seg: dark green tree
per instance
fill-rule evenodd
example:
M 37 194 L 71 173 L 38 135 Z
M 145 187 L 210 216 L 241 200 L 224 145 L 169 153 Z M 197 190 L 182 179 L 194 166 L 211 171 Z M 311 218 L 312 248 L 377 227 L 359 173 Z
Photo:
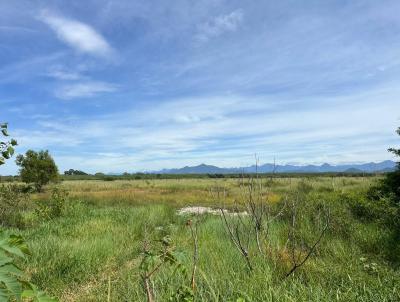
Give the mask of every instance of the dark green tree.
M 400 208 L 400 162 L 398 162 L 397 167 L 395 171 L 387 174 L 385 178 L 382 182 L 381 192 L 380 192 L 382 195 L 389 196 L 392 201 L 393 204 Z M 398 157 L 400 157 L 400 149 L 393 148 L 389 148 L 388 151 L 393 153 L 394 154 Z M 400 126 L 396 131 L 400 136 Z
M 21 167 L 19 172 L 22 180 L 27 183 L 33 183 L 37 191 L 40 192 L 43 186 L 47 184 L 51 181 L 57 180 L 58 176 L 58 169 L 53 159 L 47 150 L 43 151 L 36 152 L 32 150 L 28 150 L 25 155 L 18 155 L 16 159 L 16 164 Z
M 66 171 L 65 170 L 64 175 L 88 175 L 87 173 L 79 170 L 70 169 Z

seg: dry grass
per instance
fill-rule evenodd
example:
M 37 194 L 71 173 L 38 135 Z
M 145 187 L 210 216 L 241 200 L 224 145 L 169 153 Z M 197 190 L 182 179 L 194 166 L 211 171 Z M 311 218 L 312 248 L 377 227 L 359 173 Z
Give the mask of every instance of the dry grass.
M 226 201 L 228 204 L 238 198 L 241 190 L 239 186 L 240 180 L 226 178 L 224 179 L 197 179 L 123 180 L 108 181 L 96 180 L 74 181 L 62 181 L 61 186 L 69 191 L 71 197 L 95 203 L 100 205 L 131 204 L 167 204 L 179 207 L 189 205 L 203 205 L 205 206 L 216 205 L 209 191 L 213 187 L 222 187 L 226 190 L 227 196 Z M 344 192 L 368 188 L 379 178 L 377 177 L 309 177 L 306 182 L 314 190 Z M 276 178 L 272 180 L 268 179 L 263 179 L 264 194 L 265 198 L 270 202 L 274 203 L 279 201 L 285 193 L 291 191 L 304 182 L 304 178 L 296 178 Z M 46 198 L 47 193 L 44 193 L 35 195 L 35 198 Z

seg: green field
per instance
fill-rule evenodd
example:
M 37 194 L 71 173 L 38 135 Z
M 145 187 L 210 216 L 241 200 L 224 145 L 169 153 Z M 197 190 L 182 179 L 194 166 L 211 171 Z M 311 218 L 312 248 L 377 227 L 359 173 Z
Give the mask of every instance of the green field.
M 358 198 L 364 194 L 369 187 L 377 181 L 376 177 L 313 177 L 308 178 L 288 178 L 262 179 L 262 202 L 270 204 L 271 213 L 280 209 L 286 199 L 294 198 L 305 206 L 298 218 L 301 222 L 301 236 L 306 246 L 314 242 L 318 234 L 315 218 L 316 209 L 322 205 L 329 207 L 331 213 L 329 228 L 308 260 L 289 277 L 284 277 L 290 267 L 289 249 L 285 245 L 288 236 L 285 215 L 280 216 L 271 223 L 265 255 L 258 254 L 256 246 L 251 244 L 249 250 L 253 270 L 249 271 L 243 258 L 230 239 L 220 215 L 178 216 L 177 209 L 189 205 L 202 205 L 218 207 L 223 203 L 226 208 L 240 207 L 244 195 L 238 179 L 123 180 L 113 181 L 64 181 L 59 185 L 69 191 L 68 205 L 63 216 L 46 221 L 39 221 L 31 211 L 27 210 L 24 215 L 29 227 L 21 231 L 33 253 L 26 265 L 32 281 L 52 295 L 64 301 L 146 301 L 140 265 L 142 261 L 144 241 L 155 248 L 161 244 L 157 240 L 168 235 L 179 258 L 179 265 L 164 264 L 150 279 L 156 301 L 168 301 L 183 286 L 190 287 L 190 277 L 194 247 L 187 219 L 197 220 L 198 232 L 198 259 L 196 275 L 195 301 L 400 301 L 400 275 L 389 258 L 385 244 L 389 232 L 376 221 L 361 218 L 357 214 Z M 216 198 L 212 192 L 215 187 L 223 188 L 226 193 L 224 200 Z M 48 187 L 46 193 L 33 195 L 32 199 L 39 202 L 50 198 Z M 236 217 L 229 217 L 234 224 Z M 299 256 L 306 251 L 298 250 Z

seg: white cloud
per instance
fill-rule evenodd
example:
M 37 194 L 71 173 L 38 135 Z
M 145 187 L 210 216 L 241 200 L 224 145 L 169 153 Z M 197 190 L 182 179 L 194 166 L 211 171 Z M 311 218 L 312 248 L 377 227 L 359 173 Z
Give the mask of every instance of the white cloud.
M 84 23 L 53 14 L 45 10 L 39 15 L 39 19 L 50 27 L 57 35 L 60 40 L 77 50 L 81 52 L 88 53 L 93 55 L 108 56 L 113 52 L 111 47 L 101 34 L 97 32 L 90 26 Z
M 239 25 L 243 19 L 243 13 L 241 9 L 238 9 L 226 15 L 220 15 L 205 23 L 200 25 L 198 33 L 196 36 L 196 40 L 205 42 L 211 38 L 219 36 L 226 32 L 232 32 L 236 31 Z
M 58 98 L 69 100 L 70 99 L 79 98 L 92 97 L 101 93 L 112 92 L 118 89 L 116 85 L 104 82 L 99 82 L 90 81 L 86 82 L 82 82 L 64 85 L 57 89 L 55 93 Z

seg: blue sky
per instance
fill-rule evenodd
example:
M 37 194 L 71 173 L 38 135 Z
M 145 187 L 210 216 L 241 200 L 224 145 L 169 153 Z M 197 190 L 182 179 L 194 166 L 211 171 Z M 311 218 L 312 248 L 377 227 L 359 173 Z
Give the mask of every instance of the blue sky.
M 106 0 L 76 1 L 0 1 L 0 120 L 10 122 L 10 131 L 19 143 L 17 150 L 20 154 L 28 149 L 49 149 L 61 171 L 71 168 L 92 172 L 130 172 L 208 163 L 224 167 L 252 164 L 255 152 L 262 162 L 271 162 L 275 156 L 278 163 L 353 163 L 391 159 L 386 149 L 399 143 L 394 131 L 400 123 L 400 1 L 298 1 L 225 1 L 221 0 L 199 1 Z M 0 168 L 0 174 L 16 173 L 15 164 L 11 161 Z

